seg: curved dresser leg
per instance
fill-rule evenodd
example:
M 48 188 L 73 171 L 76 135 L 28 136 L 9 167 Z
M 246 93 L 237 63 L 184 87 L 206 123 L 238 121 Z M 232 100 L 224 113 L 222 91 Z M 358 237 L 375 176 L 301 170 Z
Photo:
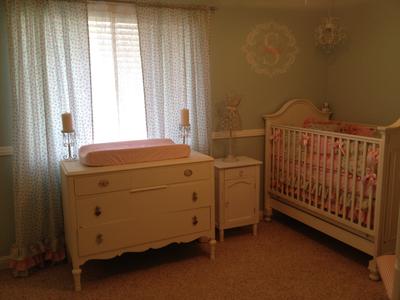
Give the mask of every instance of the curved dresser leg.
M 378 270 L 376 260 L 374 257 L 373 259 L 369 261 L 369 265 L 368 268 L 370 272 L 369 274 L 369 278 L 374 281 L 376 281 L 380 280 L 380 276 Z
M 82 272 L 80 268 L 77 268 L 72 270 L 72 273 L 74 281 L 74 285 L 75 291 L 81 291 L 81 272 Z
M 209 243 L 210 247 L 210 258 L 211 260 L 215 260 L 215 255 L 216 243 L 217 243 L 215 239 L 210 239 Z

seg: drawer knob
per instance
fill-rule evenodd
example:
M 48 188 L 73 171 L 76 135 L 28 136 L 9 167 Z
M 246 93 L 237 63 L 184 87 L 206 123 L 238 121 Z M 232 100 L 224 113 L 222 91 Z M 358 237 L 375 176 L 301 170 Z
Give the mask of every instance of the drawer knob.
M 190 177 L 193 173 L 191 169 L 186 169 L 185 171 L 184 169 L 184 174 L 186 177 Z
M 97 206 L 96 205 L 94 213 L 96 217 L 97 215 L 97 217 L 100 216 L 102 214 L 101 207 Z
M 96 242 L 97 244 L 101 244 L 103 241 L 103 235 L 102 234 L 98 234 L 96 237 Z
M 109 181 L 106 179 L 102 179 L 104 180 L 100 180 L 98 183 L 98 186 L 101 187 L 107 187 L 109 185 Z
M 192 195 L 192 201 L 195 202 L 198 200 L 198 196 L 197 192 L 193 192 Z
M 197 216 L 193 216 L 192 221 L 192 223 L 195 227 L 198 223 L 198 221 Z
M 244 171 L 242 170 L 239 171 L 239 176 L 242 177 L 244 173 Z

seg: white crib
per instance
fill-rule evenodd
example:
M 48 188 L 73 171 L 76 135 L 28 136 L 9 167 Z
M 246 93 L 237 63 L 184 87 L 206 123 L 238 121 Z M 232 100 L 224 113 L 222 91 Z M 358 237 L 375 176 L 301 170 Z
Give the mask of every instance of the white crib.
M 266 221 L 271 219 L 273 209 L 281 212 L 358 249 L 372 256 L 369 266 L 371 279 L 379 279 L 375 259 L 378 255 L 393 253 L 396 241 L 397 214 L 399 210 L 400 180 L 400 118 L 396 123 L 385 127 L 329 121 L 331 113 L 327 111 L 322 111 L 315 107 L 310 100 L 296 99 L 288 102 L 276 113 L 264 116 L 266 133 L 265 144 L 265 211 Z M 358 131 L 364 135 L 348 134 Z M 325 126 L 327 130 L 319 130 Z

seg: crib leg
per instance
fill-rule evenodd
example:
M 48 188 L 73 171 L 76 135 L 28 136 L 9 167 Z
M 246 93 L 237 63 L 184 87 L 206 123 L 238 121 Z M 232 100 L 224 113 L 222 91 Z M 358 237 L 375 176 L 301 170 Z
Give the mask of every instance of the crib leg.
M 272 213 L 273 215 L 272 208 L 270 202 L 270 195 L 266 195 L 265 201 L 264 214 L 264 219 L 266 222 L 270 222 L 272 219 Z
M 376 260 L 374 257 L 373 259 L 369 261 L 369 265 L 368 268 L 370 272 L 369 274 L 369 278 L 374 281 L 378 281 L 380 280 L 380 276 L 378 270 Z

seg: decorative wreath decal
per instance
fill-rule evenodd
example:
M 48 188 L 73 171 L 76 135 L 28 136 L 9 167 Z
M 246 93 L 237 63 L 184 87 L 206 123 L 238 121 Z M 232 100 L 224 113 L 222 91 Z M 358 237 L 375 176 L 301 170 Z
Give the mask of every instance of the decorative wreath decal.
M 296 39 L 287 27 L 271 21 L 269 23 L 257 25 L 248 35 L 245 44 L 242 49 L 246 54 L 246 59 L 256 73 L 265 74 L 271 77 L 287 72 L 290 66 L 294 63 L 299 50 L 296 44 Z

